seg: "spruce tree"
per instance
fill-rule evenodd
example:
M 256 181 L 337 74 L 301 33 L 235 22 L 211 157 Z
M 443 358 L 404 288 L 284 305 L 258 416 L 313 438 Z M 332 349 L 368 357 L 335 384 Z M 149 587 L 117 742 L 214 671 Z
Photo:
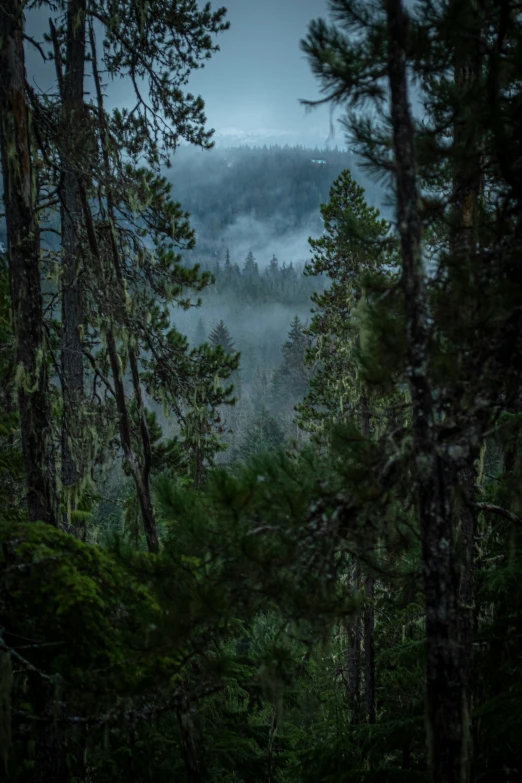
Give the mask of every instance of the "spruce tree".
M 209 344 L 215 348 L 220 346 L 227 355 L 232 355 L 234 351 L 234 342 L 227 327 L 222 318 L 209 334 L 208 339 Z
M 255 280 L 259 275 L 259 271 L 257 263 L 252 252 L 253 251 L 249 251 L 246 257 L 242 272 L 243 275 L 250 280 Z
M 288 338 L 282 347 L 283 362 L 276 370 L 272 381 L 274 400 L 274 407 L 284 406 L 290 403 L 291 407 L 300 401 L 307 390 L 310 376 L 306 363 L 306 355 L 310 344 L 304 330 L 304 325 L 296 314 L 291 323 Z

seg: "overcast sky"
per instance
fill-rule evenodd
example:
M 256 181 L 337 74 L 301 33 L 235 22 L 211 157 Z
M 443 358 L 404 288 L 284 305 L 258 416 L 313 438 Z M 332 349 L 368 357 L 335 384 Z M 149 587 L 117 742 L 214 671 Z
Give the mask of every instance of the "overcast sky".
M 209 123 L 221 135 L 233 134 L 237 131 L 254 135 L 274 134 L 283 140 L 287 137 L 292 142 L 300 139 L 324 144 L 329 134 L 329 108 L 320 107 L 308 113 L 299 102 L 299 98 L 312 99 L 320 96 L 318 84 L 299 45 L 300 40 L 306 35 L 308 23 L 314 18 L 327 16 L 327 0 L 228 0 L 224 1 L 231 27 L 218 38 L 221 49 L 202 70 L 193 75 L 191 87 L 205 99 Z M 343 142 L 342 134 L 337 125 L 334 141 L 341 146 Z
M 216 128 L 216 143 L 258 142 L 317 144 L 324 147 L 330 132 L 330 108 L 323 106 L 307 113 L 298 100 L 320 98 L 319 86 L 299 46 L 300 40 L 306 35 L 308 23 L 314 18 L 327 16 L 327 0 L 223 0 L 211 3 L 214 8 L 224 5 L 228 10 L 230 29 L 220 35 L 217 41 L 221 48 L 204 67 L 193 74 L 188 88 L 202 96 L 205 102 L 209 127 Z M 28 45 L 27 62 L 29 77 L 44 89 L 54 82 L 54 70 L 52 65 L 43 68 L 39 55 Z M 48 29 L 49 8 L 45 6 L 29 13 L 27 20 L 27 31 L 39 39 Z M 108 105 L 125 103 L 127 91 L 119 81 L 107 87 Z M 344 137 L 337 122 L 333 144 L 344 147 Z M 128 99 L 130 103 L 132 89 L 129 84 Z

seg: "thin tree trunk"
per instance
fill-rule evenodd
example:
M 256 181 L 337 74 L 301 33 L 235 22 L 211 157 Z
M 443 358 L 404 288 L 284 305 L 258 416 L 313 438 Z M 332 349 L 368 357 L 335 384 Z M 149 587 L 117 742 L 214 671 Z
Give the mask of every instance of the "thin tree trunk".
M 454 521 L 455 528 L 459 533 L 462 544 L 463 558 L 460 570 L 459 591 L 459 633 L 461 668 L 467 713 L 464 722 L 464 738 L 467 766 L 469 766 L 472 752 L 472 734 L 469 728 L 469 718 L 472 708 L 472 666 L 473 662 L 474 594 L 477 518 L 476 501 L 476 471 L 473 459 L 471 455 L 466 466 L 460 471 L 459 478 L 460 489 L 459 508 Z M 477 248 L 478 226 L 477 214 L 481 190 L 480 140 L 471 107 L 466 102 L 461 113 L 456 114 L 453 143 L 454 153 L 453 189 L 454 219 L 450 235 L 450 253 L 468 267 Z M 454 81 L 457 88 L 472 88 L 479 78 L 482 67 L 482 55 L 480 46 L 472 44 L 467 34 L 456 44 L 454 66 Z M 470 6 L 468 12 L 473 14 L 473 25 L 477 24 L 478 39 L 481 39 L 480 18 Z
M 28 108 L 25 97 L 25 68 L 23 42 L 23 0 L 11 0 L 0 4 L 0 90 L 1 154 L 8 247 L 8 254 L 12 314 L 17 366 L 16 378 L 29 519 L 56 524 L 55 507 L 56 496 L 46 351 L 43 328 L 43 312 L 39 262 L 40 248 L 39 226 L 35 209 L 36 193 L 31 151 Z
M 452 515 L 448 505 L 449 489 L 446 469 L 437 451 L 433 429 L 434 415 L 433 399 L 428 376 L 428 345 L 427 308 L 421 245 L 421 224 L 418 203 L 412 123 L 409 106 L 406 69 L 407 49 L 407 23 L 401 0 L 386 0 L 388 39 L 388 72 L 391 96 L 391 113 L 396 170 L 397 215 L 402 255 L 402 282 L 405 298 L 408 363 L 407 371 L 412 404 L 412 422 L 417 498 L 420 520 L 424 586 L 426 610 L 427 656 L 426 671 L 428 771 L 434 783 L 461 783 L 465 778 L 463 727 L 464 692 L 459 651 L 458 588 L 454 561 Z
M 154 515 L 150 490 L 150 473 L 152 465 L 152 448 L 141 388 L 136 350 L 129 343 L 128 352 L 134 395 L 137 406 L 143 455 L 142 463 L 140 466 L 132 446 L 130 419 L 126 404 L 120 365 L 113 333 L 111 329 L 107 343 L 115 386 L 120 425 L 120 435 L 125 456 L 136 487 L 149 552 L 157 552 L 159 548 L 156 523 Z M 124 315 L 125 326 L 129 333 L 129 325 L 126 310 L 124 283 L 122 267 L 115 229 L 116 222 L 113 196 L 110 184 L 111 178 L 108 136 L 104 112 L 101 85 L 97 65 L 97 57 L 94 34 L 91 26 L 89 32 L 92 57 L 93 76 L 96 90 L 99 125 L 104 172 L 106 180 L 106 205 L 111 230 L 110 235 L 111 252 L 114 270 L 119 287 Z
M 60 194 L 61 206 L 62 254 L 62 349 L 61 357 L 63 418 L 62 423 L 62 454 L 61 479 L 69 512 L 75 507 L 77 499 L 72 496 L 73 488 L 78 486 L 83 474 L 83 467 L 81 463 L 81 440 L 82 434 L 81 415 L 84 399 L 84 377 L 82 345 L 83 312 L 81 290 L 81 253 L 80 230 L 82 223 L 82 208 L 77 168 L 73 163 L 82 135 L 85 60 L 86 0 L 69 0 L 67 8 L 66 63 L 62 94 L 62 146 L 61 164 L 63 173 Z
M 375 581 L 373 575 L 369 574 L 365 577 L 364 586 L 366 601 L 364 616 L 364 645 L 365 667 L 365 697 L 366 719 L 369 724 L 374 724 L 376 720 L 375 703 L 375 614 L 373 604 Z M 371 433 L 370 426 L 370 412 L 366 395 L 361 396 L 361 429 L 364 437 L 369 438 Z
M 347 692 L 348 700 L 352 713 L 351 723 L 356 725 L 360 722 L 361 716 L 361 649 L 362 639 L 361 624 L 359 618 L 355 617 L 349 623 L 347 627 L 348 636 L 347 669 L 348 676 L 347 681 Z M 355 591 L 359 589 L 361 579 L 359 563 L 356 563 L 354 572 L 353 587 Z
M 265 783 L 272 783 L 274 770 L 274 747 L 278 724 L 277 717 L 277 709 L 274 705 L 272 716 L 270 723 L 268 747 L 266 772 L 265 779 Z
M 472 675 L 473 653 L 474 607 L 475 564 L 476 548 L 477 514 L 474 503 L 476 493 L 475 482 L 475 467 L 471 465 L 461 471 L 460 483 L 464 494 L 463 504 L 460 513 L 460 534 L 463 546 L 463 560 L 460 574 L 459 597 L 461 665 L 468 715 L 471 711 L 472 705 Z
M 365 580 L 365 595 L 368 600 L 365 608 L 364 617 L 364 640 L 365 662 L 365 693 L 366 719 L 369 724 L 374 724 L 376 720 L 375 696 L 375 614 L 373 605 L 374 591 L 374 580 L 373 575 L 368 575 Z

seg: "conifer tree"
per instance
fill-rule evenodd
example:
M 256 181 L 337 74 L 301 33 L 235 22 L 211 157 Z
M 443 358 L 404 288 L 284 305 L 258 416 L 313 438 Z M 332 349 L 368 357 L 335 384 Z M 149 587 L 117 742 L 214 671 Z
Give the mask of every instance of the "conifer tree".
M 358 349 L 361 339 L 363 299 L 372 277 L 390 279 L 395 263 L 393 241 L 388 237 L 390 225 L 381 218 L 377 210 L 365 204 L 363 187 L 358 186 L 349 172 L 345 171 L 332 184 L 329 203 L 320 207 L 325 231 L 319 239 L 309 239 L 313 257 L 305 268 L 305 274 L 312 276 L 326 275 L 331 284 L 324 291 L 311 295 L 315 308 L 308 334 L 312 342 L 306 358 L 313 371 L 308 394 L 299 407 L 300 423 L 305 429 L 316 430 L 328 423 L 345 420 L 358 415 L 362 397 L 368 393 L 361 383 L 358 367 Z
M 301 400 L 308 387 L 310 374 L 306 365 L 306 354 L 309 347 L 309 340 L 304 331 L 304 325 L 296 314 L 291 323 L 288 338 L 282 347 L 283 363 L 276 369 L 272 382 L 275 407 L 289 403 L 293 406 L 297 402 Z
M 427 685 L 428 743 L 430 774 L 435 781 L 460 781 L 469 779 L 467 697 L 470 645 L 463 618 L 470 608 L 459 607 L 459 600 L 471 591 L 459 588 L 457 503 L 472 503 L 465 476 L 480 450 L 486 432 L 496 418 L 499 405 L 518 405 L 510 390 L 520 371 L 520 343 L 511 329 L 519 317 L 511 299 L 496 299 L 490 258 L 516 284 L 509 258 L 519 243 L 507 214 L 519 208 L 513 170 L 500 149 L 507 141 L 498 124 L 499 111 L 509 112 L 504 69 L 513 65 L 506 24 L 515 10 L 508 2 L 502 13 L 487 2 L 478 9 L 472 3 L 420 4 L 411 11 L 395 0 L 367 8 L 360 3 L 333 0 L 331 7 L 342 28 L 319 21 L 313 23 L 304 47 L 329 99 L 349 107 L 346 125 L 370 165 L 390 177 L 397 210 L 397 229 L 401 243 L 401 301 L 388 299 L 389 307 L 375 306 L 371 336 L 363 348 L 363 363 L 386 343 L 376 315 L 390 324 L 395 304 L 395 324 L 401 328 L 388 343 L 394 356 L 395 377 L 408 381 L 411 409 L 411 471 L 421 536 L 427 633 Z M 475 219 L 468 219 L 480 206 L 475 183 L 484 177 L 488 194 L 482 215 L 483 234 L 474 253 L 457 254 L 452 234 L 472 231 Z M 416 123 L 408 101 L 408 78 L 412 70 L 417 75 L 429 122 Z M 477 316 L 477 302 L 496 302 L 494 321 Z M 366 100 L 373 101 L 379 112 L 363 117 L 357 111 Z M 469 577 L 469 543 L 465 542 L 467 564 L 461 572 Z M 425 273 L 424 260 L 431 253 L 430 276 Z M 510 151 L 515 158 L 518 151 L 515 143 Z M 480 378 L 472 369 L 481 366 Z
M 208 341 L 211 346 L 216 347 L 220 346 L 227 355 L 232 355 L 234 351 L 234 342 L 227 327 L 222 319 L 221 319 L 208 336 Z
M 66 4 L 65 65 L 63 73 L 56 27 L 51 23 L 62 119 L 56 141 L 59 151 L 62 171 L 60 197 L 62 259 L 61 282 L 61 375 L 62 397 L 61 452 L 61 485 L 66 494 L 65 502 L 67 507 L 66 522 L 70 523 L 70 513 L 78 501 L 79 485 L 85 474 L 82 455 L 87 446 L 82 441 L 82 417 L 85 409 L 84 390 L 84 361 L 82 341 L 84 322 L 81 288 L 82 274 L 82 246 L 84 239 L 82 208 L 78 179 L 80 175 L 75 150 L 84 146 L 86 118 L 84 99 L 84 83 L 86 48 L 86 14 L 87 0 L 69 0 Z
M 207 353 L 187 359 L 188 347 L 173 330 L 168 330 L 167 303 L 176 299 L 189 306 L 180 296 L 184 285 L 200 291 L 210 280 L 210 276 L 182 268 L 172 247 L 194 241 L 184 213 L 168 199 L 168 185 L 157 172 L 181 138 L 204 147 L 211 146 L 210 133 L 206 131 L 202 99 L 182 92 L 189 71 L 216 50 L 210 36 L 225 29 L 224 10 L 197 9 L 189 2 L 173 9 L 169 3 L 132 0 L 117 13 L 109 2 L 66 3 L 66 27 L 50 24 L 58 84 L 58 109 L 64 119 L 81 118 L 83 144 L 69 145 L 61 127 L 56 131 L 47 122 L 46 99 L 30 92 L 38 144 L 47 161 L 57 149 L 64 175 L 61 188 L 63 250 L 62 379 L 65 396 L 63 407 L 62 469 L 68 476 L 64 485 L 77 485 L 81 416 L 71 416 L 81 396 L 84 353 L 97 380 L 102 379 L 117 403 L 117 424 L 126 465 L 135 481 L 149 547 L 157 550 L 154 516 L 150 496 L 151 443 L 142 385 L 145 379 L 153 396 L 157 393 L 158 362 L 162 378 L 175 376 L 177 370 L 194 374 L 192 385 L 172 380 L 162 394 L 179 418 L 187 415 L 187 409 L 196 402 L 193 388 L 217 370 L 214 358 L 208 355 L 209 370 L 204 370 Z M 104 106 L 101 66 L 113 75 L 129 76 L 137 92 L 134 112 L 116 110 L 109 116 Z M 88 110 L 84 111 L 83 98 L 85 23 L 89 31 L 89 52 L 96 97 Z M 127 363 L 130 383 L 139 422 L 136 442 L 124 379 Z M 82 254 L 87 250 L 94 262 L 78 264 L 78 239 L 84 227 Z M 150 101 L 143 101 L 137 81 L 147 80 Z M 148 233 L 154 238 L 155 251 L 147 250 L 142 238 Z M 146 366 L 139 356 L 145 346 L 153 353 Z M 104 43 L 97 48 L 93 22 Z M 222 391 L 210 394 L 210 400 L 222 400 Z M 139 168 L 138 159 L 148 161 L 149 170 Z M 105 347 L 100 352 L 89 350 L 102 342 Z M 107 385 L 108 367 L 113 381 Z M 79 299 L 81 269 L 82 303 Z
M 259 275 L 259 271 L 257 263 L 252 252 L 253 251 L 249 251 L 246 257 L 242 273 L 245 277 L 251 280 L 257 279 Z
M 44 333 L 40 268 L 40 232 L 36 208 L 36 185 L 32 149 L 30 110 L 25 95 L 26 76 L 23 41 L 24 29 L 24 3 L 17 1 L 0 7 L 0 115 L 2 126 L 0 140 L 7 236 L 7 244 L 13 324 L 13 335 L 16 348 L 16 380 L 27 493 L 27 505 L 30 519 L 57 524 L 56 481 L 54 465 L 54 450 L 48 382 L 48 355 Z

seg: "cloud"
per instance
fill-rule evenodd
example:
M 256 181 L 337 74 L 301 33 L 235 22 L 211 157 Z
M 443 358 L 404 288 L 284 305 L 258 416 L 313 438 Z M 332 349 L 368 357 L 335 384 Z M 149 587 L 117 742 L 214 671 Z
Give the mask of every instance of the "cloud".
M 307 240 L 311 233 L 316 233 L 317 225 L 317 217 L 316 213 L 311 213 L 302 228 L 284 231 L 284 216 L 278 215 L 268 221 L 260 221 L 250 215 L 240 214 L 232 224 L 226 227 L 223 232 L 222 241 L 230 250 L 233 259 L 240 262 L 251 249 L 258 262 L 260 268 L 264 268 L 274 253 L 280 262 L 301 261 L 310 258 L 310 248 Z
M 252 250 L 261 271 L 267 266 L 274 253 L 281 263 L 302 263 L 310 258 L 309 236 L 319 236 L 323 228 L 317 210 L 308 215 L 299 228 L 291 228 L 286 224 L 284 215 L 278 214 L 265 221 L 261 221 L 248 214 L 241 214 L 230 224 L 221 230 L 219 236 L 214 237 L 211 243 L 213 256 L 223 262 L 227 248 L 230 252 L 232 261 L 241 267 L 248 252 Z M 198 233 L 201 237 L 199 252 L 209 245 L 209 235 L 208 228 L 193 220 L 196 231 L 196 247 L 193 253 L 196 258 L 198 254 Z

